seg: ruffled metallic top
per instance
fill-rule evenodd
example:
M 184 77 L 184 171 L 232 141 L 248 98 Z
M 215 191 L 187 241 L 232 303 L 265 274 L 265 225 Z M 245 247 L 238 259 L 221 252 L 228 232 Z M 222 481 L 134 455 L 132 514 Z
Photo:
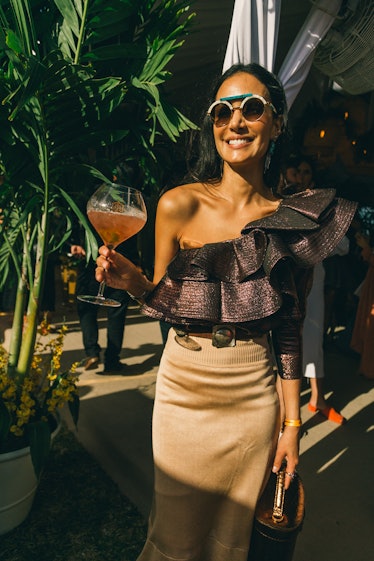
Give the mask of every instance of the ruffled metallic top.
M 347 230 L 356 210 L 356 203 L 337 197 L 334 189 L 317 189 L 295 194 L 282 199 L 278 208 L 273 214 L 247 224 L 243 229 L 240 237 L 222 242 L 206 244 L 197 248 L 180 250 L 168 267 L 167 273 L 148 297 L 141 311 L 146 315 L 180 326 L 185 326 L 192 331 L 194 326 L 207 326 L 207 332 L 213 324 L 232 324 L 252 331 L 271 332 L 280 374 L 283 378 L 292 379 L 301 377 L 301 335 L 307 294 L 311 284 L 313 266 L 330 255 Z

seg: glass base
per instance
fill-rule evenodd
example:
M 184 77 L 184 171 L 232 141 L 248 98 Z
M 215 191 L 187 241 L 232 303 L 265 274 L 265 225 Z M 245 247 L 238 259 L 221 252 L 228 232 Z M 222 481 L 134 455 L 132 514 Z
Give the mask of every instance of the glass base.
M 78 295 L 77 298 L 80 301 L 91 304 L 110 307 L 120 307 L 121 303 L 119 301 L 109 298 L 107 298 L 103 296 L 95 295 L 97 296 L 87 295 Z

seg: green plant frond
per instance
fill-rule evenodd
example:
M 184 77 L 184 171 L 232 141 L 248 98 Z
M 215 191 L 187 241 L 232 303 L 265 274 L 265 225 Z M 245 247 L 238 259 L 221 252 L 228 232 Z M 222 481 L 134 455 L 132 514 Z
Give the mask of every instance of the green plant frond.
M 36 59 L 31 57 L 29 61 L 29 70 L 24 77 L 24 84 L 21 95 L 17 102 L 16 106 L 9 117 L 9 120 L 14 120 L 16 116 L 35 95 L 38 90 L 46 72 L 46 68 Z M 35 99 L 32 105 L 34 109 L 37 104 Z
M 65 191 L 63 189 L 59 189 L 60 194 L 66 201 L 69 205 L 73 211 L 78 220 L 83 226 L 85 231 L 86 245 L 86 253 L 87 261 L 93 254 L 97 253 L 98 248 L 96 239 L 92 231 L 91 226 L 87 218 L 85 213 L 83 213 L 75 202 L 73 198 Z M 97 170 L 97 176 L 101 176 L 100 172 Z M 103 175 L 105 182 L 109 181 Z M 86 167 L 89 168 L 89 166 Z
M 64 245 L 71 238 L 73 229 L 72 221 L 68 215 L 64 213 L 64 216 L 60 216 L 59 219 L 55 220 L 53 226 L 51 235 L 48 241 L 48 253 L 51 254 L 55 253 L 61 249 Z
M 53 155 L 51 159 L 51 164 L 55 167 L 61 168 L 58 157 L 66 155 L 68 151 L 75 151 L 75 153 L 84 153 L 87 148 L 96 148 L 110 145 L 123 139 L 128 135 L 129 131 L 123 130 L 109 130 L 105 131 L 102 129 L 101 131 L 93 132 L 89 132 L 85 135 L 82 134 L 79 138 L 72 139 L 70 134 L 66 138 L 66 144 L 63 143 L 64 138 L 60 137 L 62 142 L 58 147 L 55 147 Z
M 75 171 L 83 173 L 83 175 L 89 176 L 98 180 L 101 182 L 106 183 L 110 182 L 110 179 L 106 176 L 98 169 L 93 166 L 91 166 L 87 164 L 74 164 L 74 169 Z
M 114 25 L 119 21 L 126 21 L 130 16 L 134 16 L 139 11 L 139 4 L 144 3 L 144 0 L 111 0 L 110 3 L 105 0 L 96 0 L 93 4 L 90 13 L 90 24 L 93 28 L 93 22 L 96 22 L 96 28 L 100 28 L 100 26 L 105 26 Z
M 17 87 L 12 91 L 8 93 L 8 95 L 2 99 L 2 105 L 5 105 L 10 102 L 13 98 L 17 96 L 19 91 L 21 91 L 22 85 L 20 85 Z
M 176 108 L 165 100 L 166 99 L 161 99 L 161 103 L 162 111 L 161 110 L 157 112 L 157 117 L 168 120 L 173 127 L 178 131 L 178 137 L 181 132 L 189 130 L 197 130 L 199 129 L 198 125 L 197 125 L 185 116 Z
M 85 237 L 86 259 L 86 263 L 88 263 L 91 259 L 96 260 L 96 259 L 98 255 L 98 243 L 96 238 L 92 231 L 88 229 L 85 229 Z M 82 222 L 83 227 L 84 226 L 84 222 Z M 88 221 L 86 221 L 87 223 L 88 225 Z
M 112 60 L 134 59 L 146 61 L 147 57 L 147 49 L 146 45 L 133 44 L 127 43 L 123 43 L 120 45 L 111 45 L 99 47 L 85 53 L 81 58 L 81 62 L 87 61 L 88 62 L 92 62 Z
M 129 22 L 138 17 L 140 0 L 112 0 L 109 2 L 106 0 L 96 0 L 92 5 L 88 13 L 88 22 L 87 26 L 89 30 L 87 38 L 87 41 L 93 49 L 97 47 L 95 45 L 112 38 L 118 37 L 125 33 L 129 28 Z
M 21 273 L 18 261 L 18 255 L 21 250 L 22 238 L 20 231 L 13 231 L 8 234 L 4 232 L 2 242 L 0 248 L 0 289 L 4 287 L 7 279 L 10 272 L 15 272 L 19 279 Z
M 76 48 L 76 37 L 73 33 L 71 29 L 66 25 L 62 25 L 60 30 L 59 39 L 59 44 L 61 51 L 66 59 L 72 59 Z
M 86 126 L 91 124 L 89 120 L 94 114 L 98 118 L 104 118 L 109 115 L 121 102 L 126 92 L 125 86 L 120 78 L 111 77 L 106 79 L 86 79 L 65 89 L 63 93 L 56 92 L 56 94 L 46 108 L 46 115 L 52 121 L 56 118 L 68 119 L 70 115 L 66 114 L 61 115 L 61 111 L 70 107 L 71 111 L 81 112 L 81 122 Z
M 64 91 L 78 86 L 78 85 L 86 80 L 94 78 L 96 72 L 91 68 L 77 64 L 72 64 L 64 59 L 59 51 L 55 50 L 43 59 L 43 62 L 48 69 L 48 73 L 44 80 L 43 89 L 44 95 L 60 94 L 66 92 Z
M 16 273 L 17 278 L 19 278 L 20 272 L 19 267 L 18 269 L 10 268 L 10 261 L 13 265 L 13 262 L 11 262 L 11 255 L 10 257 L 8 253 L 7 255 L 0 255 L 0 290 L 3 290 L 7 283 L 7 281 L 11 271 L 12 269 L 12 273 Z
M 59 47 L 66 57 L 70 58 L 75 65 L 79 61 L 86 34 L 87 17 L 89 8 L 91 4 L 89 0 L 55 0 L 55 3 L 63 16 L 63 21 L 60 30 L 58 39 L 59 43 Z M 76 40 L 72 37 L 74 33 Z
M 7 29 L 5 33 L 5 43 L 8 48 L 16 54 L 19 55 L 24 52 L 23 51 L 23 46 L 17 34 L 11 29 Z
M 154 83 L 142 82 L 135 77 L 132 82 L 133 86 L 141 89 L 147 92 L 152 100 L 147 102 L 147 104 L 151 111 L 150 118 L 152 119 L 153 127 L 153 133 L 150 140 L 152 145 L 154 143 L 156 123 L 156 119 L 161 127 L 171 140 L 175 142 L 182 132 L 191 129 L 197 130 L 199 128 L 178 110 L 161 97 L 158 89 Z
M 169 40 L 177 36 L 179 37 L 187 35 L 192 20 L 195 15 L 194 13 L 188 14 L 190 7 L 194 0 L 168 0 L 170 1 L 156 2 L 152 2 L 153 6 L 150 11 L 149 15 L 145 21 L 145 25 L 150 37 L 154 37 L 161 36 Z M 164 30 L 160 35 L 159 31 L 160 29 Z M 154 34 L 151 32 L 153 31 L 157 32 Z
M 5 29 L 8 25 L 7 17 L 6 17 L 1 1 L 0 4 L 0 41 L 3 34 L 3 29 Z M 1 46 L 1 41 L 0 44 Z
M 23 202 L 23 207 L 19 208 L 19 214 L 20 212 L 19 221 L 20 225 L 28 223 L 28 217 L 32 215 L 36 223 L 39 219 L 40 214 L 41 215 L 43 211 L 42 204 L 42 192 L 40 192 L 35 194 Z
M 85 216 L 80 209 L 73 198 L 63 189 L 59 187 L 57 187 L 57 189 L 61 198 L 65 200 L 69 207 L 73 210 L 74 214 L 78 219 L 80 221 L 84 220 Z
M 14 17 L 18 30 L 18 34 L 22 39 L 23 51 L 26 51 L 27 55 L 36 54 L 38 49 L 37 46 L 36 36 L 32 12 L 30 2 L 27 0 L 9 0 L 13 11 Z
M 82 0 L 54 0 L 54 2 L 64 19 L 64 23 L 62 27 L 66 26 L 75 37 L 78 38 L 80 33 L 80 21 L 83 15 Z M 85 0 L 85 2 L 89 2 L 89 0 Z
M 6 102 L 0 109 L 1 162 L 6 172 L 6 180 L 13 188 L 0 197 L 0 208 L 10 209 L 6 216 L 8 242 L 0 235 L 0 271 L 22 271 L 22 277 L 18 285 L 16 322 L 13 327 L 12 364 L 20 378 L 27 376 L 30 357 L 34 349 L 38 309 L 48 255 L 61 249 L 68 240 L 73 225 L 80 221 L 85 231 L 87 260 L 97 255 L 97 241 L 85 214 L 81 209 L 98 181 L 106 181 L 115 166 L 130 162 L 133 171 L 132 175 L 144 190 L 159 189 L 173 164 L 171 144 L 185 128 L 193 128 L 193 124 L 165 101 L 162 86 L 170 76 L 167 66 L 187 33 L 190 19 L 188 0 L 59 0 L 48 2 L 37 0 L 1 0 L 0 6 L 0 99 Z M 30 290 L 27 332 L 22 332 L 26 287 Z M 89 173 L 83 179 L 81 171 L 85 164 Z
M 163 82 L 169 74 L 164 68 L 173 57 L 176 51 L 182 44 L 182 42 L 178 43 L 174 40 L 168 41 L 163 41 L 158 39 L 152 46 L 149 53 L 148 58 L 139 77 L 140 82 L 156 82 L 159 84 Z

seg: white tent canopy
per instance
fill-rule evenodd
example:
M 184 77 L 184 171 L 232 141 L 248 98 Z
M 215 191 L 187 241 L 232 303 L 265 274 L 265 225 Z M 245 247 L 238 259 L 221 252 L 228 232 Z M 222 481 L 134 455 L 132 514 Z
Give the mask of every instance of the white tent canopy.
M 252 62 L 257 62 L 266 68 L 272 70 L 274 66 L 277 41 L 278 35 L 281 5 L 281 0 L 236 0 L 234 6 L 233 15 L 225 58 L 223 68 L 223 72 L 232 65 L 238 62 L 246 64 Z
M 257 62 L 273 72 L 278 37 L 281 8 L 281 0 L 235 0 L 229 38 L 223 68 L 223 72 L 233 64 L 239 62 L 245 63 L 252 62 Z M 289 109 L 290 108 L 298 94 L 309 72 L 314 56 L 316 48 L 330 28 L 341 6 L 342 0 L 310 0 L 313 5 L 305 22 L 291 46 L 278 74 L 284 86 Z

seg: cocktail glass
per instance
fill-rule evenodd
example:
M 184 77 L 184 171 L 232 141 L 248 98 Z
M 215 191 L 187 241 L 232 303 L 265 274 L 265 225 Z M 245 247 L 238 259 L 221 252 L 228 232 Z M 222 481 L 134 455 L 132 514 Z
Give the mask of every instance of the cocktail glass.
M 105 183 L 91 196 L 87 204 L 87 215 L 91 223 L 105 244 L 110 249 L 114 249 L 123 242 L 139 232 L 145 224 L 147 219 L 147 214 L 144 200 L 140 191 L 134 188 L 128 186 L 112 183 Z M 89 295 L 78 295 L 77 299 L 84 302 L 104 306 L 117 307 L 122 304 L 118 301 L 104 296 L 105 282 L 101 281 L 97 296 Z

